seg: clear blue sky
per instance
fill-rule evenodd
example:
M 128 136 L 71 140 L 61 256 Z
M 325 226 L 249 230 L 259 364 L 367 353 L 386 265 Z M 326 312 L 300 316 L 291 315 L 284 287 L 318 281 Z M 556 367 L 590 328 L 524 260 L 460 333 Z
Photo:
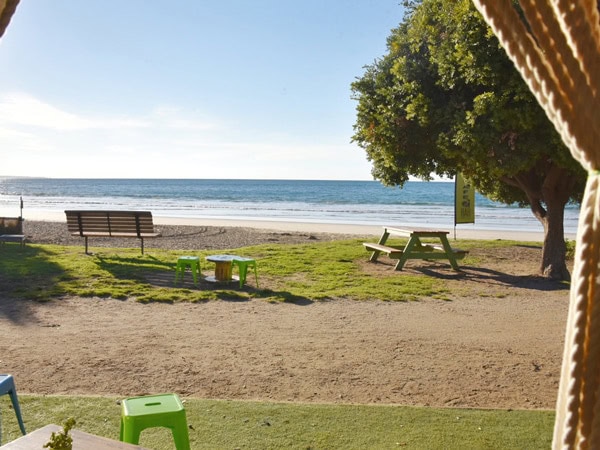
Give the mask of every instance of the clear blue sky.
M 403 11 L 399 0 L 102 0 L 22 0 L 0 44 L 0 145 L 3 160 L 0 175 L 63 177 L 257 178 L 274 179 L 372 179 L 364 151 L 351 142 L 356 102 L 351 99 L 350 84 L 364 73 L 363 67 L 385 53 L 387 35 L 401 22 Z

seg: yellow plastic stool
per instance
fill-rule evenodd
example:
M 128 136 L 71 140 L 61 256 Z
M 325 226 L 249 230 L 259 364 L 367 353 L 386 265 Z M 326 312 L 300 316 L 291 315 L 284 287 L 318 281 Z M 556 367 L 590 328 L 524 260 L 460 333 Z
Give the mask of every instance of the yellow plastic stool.
M 177 394 L 163 394 L 130 398 L 122 400 L 122 411 L 120 429 L 120 441 L 139 445 L 140 434 L 144 429 L 154 427 L 165 427 L 171 430 L 175 444 L 177 450 L 190 450 L 190 445 L 185 410 L 181 401 Z
M 254 259 L 236 256 L 232 256 L 232 266 L 236 266 L 238 267 L 240 287 L 241 288 L 245 282 L 247 274 L 248 268 L 253 268 L 254 270 L 256 285 L 257 289 L 259 287 L 258 282 L 257 268 L 257 264 Z
M 180 277 L 182 281 L 187 267 L 189 267 L 192 273 L 193 279 L 195 284 L 197 284 L 198 276 L 201 275 L 200 258 L 195 256 L 182 256 L 178 258 L 176 269 L 175 281 L 176 283 L 179 277 Z

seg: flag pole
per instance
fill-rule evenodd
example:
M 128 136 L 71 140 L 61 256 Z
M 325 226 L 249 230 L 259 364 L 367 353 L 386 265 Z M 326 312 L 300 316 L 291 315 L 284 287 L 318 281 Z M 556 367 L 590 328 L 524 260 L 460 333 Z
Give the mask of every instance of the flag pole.
M 458 183 L 457 185 L 458 177 L 458 172 L 455 176 L 455 182 L 454 191 L 455 196 L 454 209 L 454 239 L 456 242 L 456 235 L 457 215 L 457 210 L 458 192 Z

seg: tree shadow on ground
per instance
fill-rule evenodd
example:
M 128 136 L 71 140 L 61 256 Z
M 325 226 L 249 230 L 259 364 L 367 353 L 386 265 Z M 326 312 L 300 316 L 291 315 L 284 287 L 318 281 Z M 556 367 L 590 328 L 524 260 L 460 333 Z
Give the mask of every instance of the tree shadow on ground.
M 433 264 L 429 265 L 422 265 L 408 269 L 405 267 L 403 271 L 410 272 L 415 272 L 432 277 L 445 280 L 453 280 L 486 284 L 493 284 L 497 286 L 511 287 L 541 291 L 568 291 L 570 287 L 569 283 L 555 280 L 536 275 L 515 275 L 487 268 L 461 265 L 459 271 L 454 271 L 449 267 Z
M 314 301 L 306 297 L 293 294 L 287 291 L 277 291 L 270 289 L 265 289 L 257 288 L 256 285 L 247 283 L 240 287 L 237 277 L 228 282 L 221 282 L 207 281 L 206 277 L 204 273 L 199 277 L 197 282 L 194 282 L 192 275 L 188 272 L 184 273 L 183 281 L 181 278 L 175 279 L 175 271 L 172 272 L 158 272 L 160 271 L 147 272 L 144 277 L 145 282 L 157 287 L 185 289 L 192 291 L 209 291 L 219 300 L 244 302 L 249 301 L 253 298 L 271 298 L 278 303 L 282 302 L 292 304 L 299 306 L 305 306 L 314 303 Z
M 262 298 L 271 299 L 275 302 L 282 302 L 302 306 L 309 305 L 315 302 L 307 297 L 292 294 L 287 291 L 276 291 L 257 287 L 255 277 L 249 273 L 243 286 L 239 286 L 239 280 L 236 275 L 230 282 L 216 282 L 207 280 L 207 275 L 214 275 L 212 271 L 202 270 L 195 283 L 191 271 L 186 270 L 182 277 L 176 278 L 175 263 L 161 261 L 151 257 L 102 257 L 96 255 L 99 267 L 119 279 L 143 282 L 156 287 L 171 289 L 186 290 L 190 292 L 211 292 L 210 298 L 197 299 L 193 301 L 209 301 L 213 299 L 234 302 L 246 302 L 254 298 Z
M 37 320 L 31 315 L 29 301 L 43 301 L 49 299 L 56 287 L 56 281 L 64 272 L 61 266 L 51 262 L 49 253 L 41 247 L 25 246 L 15 243 L 5 243 L 0 245 L 0 316 L 18 324 L 32 323 Z
M 175 264 L 163 261 L 151 256 L 127 257 L 112 256 L 108 257 L 100 255 L 95 255 L 99 267 L 113 275 L 114 277 L 124 279 L 141 279 L 146 272 L 156 271 L 173 270 L 174 275 Z

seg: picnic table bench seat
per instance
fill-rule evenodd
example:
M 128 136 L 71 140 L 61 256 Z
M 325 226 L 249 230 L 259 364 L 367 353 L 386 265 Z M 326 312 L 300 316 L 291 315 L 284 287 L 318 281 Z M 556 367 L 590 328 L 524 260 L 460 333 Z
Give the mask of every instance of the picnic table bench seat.
M 88 253 L 88 237 L 103 237 L 136 238 L 140 239 L 142 255 L 144 253 L 144 239 L 157 237 L 161 234 L 155 230 L 151 211 L 97 210 L 66 210 L 67 226 L 71 235 L 85 238 L 85 252 Z
M 464 250 L 452 247 L 451 251 L 454 255 L 456 259 L 463 259 L 469 252 L 466 250 Z M 445 251 L 442 245 L 436 244 L 426 244 L 422 247 L 429 247 L 433 250 Z
M 367 251 L 376 251 L 384 253 L 391 259 L 399 259 L 403 253 L 403 249 L 388 246 L 376 243 L 364 242 L 363 245 Z

